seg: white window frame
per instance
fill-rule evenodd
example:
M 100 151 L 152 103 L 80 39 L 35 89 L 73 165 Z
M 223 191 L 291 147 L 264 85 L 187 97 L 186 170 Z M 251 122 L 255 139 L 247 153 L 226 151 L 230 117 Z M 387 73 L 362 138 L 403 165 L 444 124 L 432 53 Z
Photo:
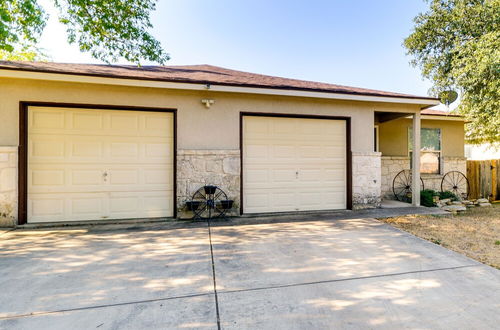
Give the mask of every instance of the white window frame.
M 443 146 L 442 145 L 442 130 L 441 128 L 429 127 L 421 127 L 421 131 L 423 129 L 427 129 L 438 130 L 439 134 L 439 138 L 440 150 L 434 150 L 430 151 L 422 149 L 422 146 L 420 152 L 422 158 L 422 154 L 427 153 L 438 153 L 439 155 L 438 162 L 439 160 L 439 166 L 438 164 L 439 172 L 437 173 L 420 173 L 423 175 L 428 175 L 426 176 L 435 175 L 442 175 L 443 171 L 442 150 Z M 410 141 L 412 127 L 408 127 L 407 134 L 408 132 L 407 137 L 408 155 L 411 161 L 411 151 L 412 153 Z

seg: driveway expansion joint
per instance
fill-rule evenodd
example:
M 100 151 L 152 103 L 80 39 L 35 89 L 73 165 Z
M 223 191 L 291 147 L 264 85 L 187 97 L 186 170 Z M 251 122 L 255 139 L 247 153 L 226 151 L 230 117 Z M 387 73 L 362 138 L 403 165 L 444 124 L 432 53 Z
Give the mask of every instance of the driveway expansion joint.
M 337 279 L 327 280 L 308 282 L 278 285 L 245 289 L 227 290 L 217 292 L 220 294 L 226 294 L 246 292 L 266 290 L 303 286 L 319 284 L 341 282 L 361 280 L 377 278 L 382 278 L 386 277 L 407 275 L 409 274 L 428 273 L 449 270 L 485 266 L 481 264 L 472 264 L 470 265 L 457 266 L 451 267 L 430 269 L 413 271 L 394 273 L 383 274 L 357 277 Z
M 46 315 L 86 310 L 98 309 L 103 308 L 123 306 L 139 304 L 150 303 L 164 301 L 180 299 L 208 296 L 213 295 L 213 293 L 200 293 L 198 294 L 193 294 L 160 298 L 142 300 L 108 304 L 89 306 L 78 307 L 58 310 L 33 312 L 22 314 L 18 314 L 6 316 L 0 316 L 0 320 L 4 320 Z
M 213 281 L 214 291 L 214 295 L 216 311 L 217 326 L 218 330 L 221 330 L 220 317 L 218 299 L 217 291 L 216 278 L 215 264 L 214 257 L 212 241 L 210 222 L 210 219 L 207 220 L 209 239 L 210 251 L 211 257 L 212 269 Z

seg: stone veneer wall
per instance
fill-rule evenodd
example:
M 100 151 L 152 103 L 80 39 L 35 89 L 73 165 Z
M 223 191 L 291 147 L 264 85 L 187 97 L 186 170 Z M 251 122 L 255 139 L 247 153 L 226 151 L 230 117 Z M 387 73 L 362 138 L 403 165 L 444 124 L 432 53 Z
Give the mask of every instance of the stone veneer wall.
M 190 218 L 193 214 L 185 209 L 185 201 L 190 200 L 195 192 L 201 187 L 207 184 L 211 184 L 216 185 L 226 192 L 228 198 L 235 201 L 233 208 L 229 215 L 239 215 L 240 195 L 240 150 L 178 150 L 177 157 L 177 205 L 179 218 Z
M 392 188 L 393 179 L 401 170 L 410 169 L 410 157 L 388 156 L 382 156 L 382 198 L 394 199 Z M 442 174 L 422 174 L 421 176 L 424 182 L 424 188 L 439 191 L 441 190 L 441 182 L 443 175 L 450 171 L 459 171 L 466 175 L 466 158 L 462 157 L 452 157 L 446 156 L 442 158 Z
M 380 207 L 381 199 L 381 152 L 352 152 L 352 165 L 353 209 L 371 208 Z
M 392 185 L 394 177 L 401 171 L 406 169 L 410 169 L 410 157 L 394 156 L 381 156 L 381 192 L 382 198 L 387 199 L 395 199 L 392 189 Z
M 0 146 L 0 227 L 5 226 L 14 226 L 17 216 L 17 184 L 18 152 L 17 147 L 5 146 Z

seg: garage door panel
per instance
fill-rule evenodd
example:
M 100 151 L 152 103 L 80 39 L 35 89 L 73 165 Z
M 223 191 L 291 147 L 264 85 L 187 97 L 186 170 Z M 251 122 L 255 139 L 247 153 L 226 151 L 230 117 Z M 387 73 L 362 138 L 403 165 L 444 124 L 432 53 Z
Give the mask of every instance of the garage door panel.
M 38 160 L 54 159 L 59 161 L 64 158 L 65 154 L 65 142 L 61 140 L 56 137 L 40 137 L 35 141 L 30 141 L 29 145 L 28 156 L 35 161 Z
M 273 169 L 271 172 L 271 179 L 270 181 L 274 183 L 282 183 L 287 184 L 292 182 L 295 180 L 296 172 L 292 169 L 284 168 L 280 168 L 282 169 Z
M 298 172 L 301 174 L 298 178 L 300 185 L 307 183 L 312 183 L 317 184 L 318 182 L 322 182 L 324 179 L 324 170 L 321 168 L 310 169 L 306 169 L 300 168 Z
M 245 183 L 249 186 L 251 187 L 253 185 L 261 183 L 265 183 L 269 182 L 269 169 L 261 169 L 257 168 L 255 169 L 249 169 L 245 172 L 244 179 Z
M 299 128 L 299 122 L 296 120 L 281 120 L 274 118 L 271 119 L 272 130 L 271 134 L 275 136 L 294 136 L 297 132 Z
M 43 216 L 63 216 L 65 209 L 65 201 L 64 196 L 47 194 L 43 196 L 32 196 L 28 208 L 33 218 Z
M 66 184 L 69 186 L 86 186 L 86 190 L 90 186 L 101 186 L 103 178 L 103 173 L 101 168 L 88 168 L 83 169 L 67 168 L 68 173 L 69 172 L 71 180 Z
M 144 177 L 144 184 L 147 185 L 172 185 L 173 182 L 172 177 L 173 168 L 169 166 L 165 168 L 160 168 L 144 169 L 143 175 Z
M 105 194 L 99 193 L 90 193 L 92 194 L 87 194 L 69 195 L 68 198 L 71 208 L 67 213 L 75 219 L 82 220 L 92 218 L 101 218 L 106 213 L 106 198 Z
M 286 145 L 274 145 L 272 149 L 272 153 L 271 158 L 280 159 L 280 160 L 285 159 L 289 160 L 297 158 L 296 157 L 296 149 L 294 146 Z
M 147 144 L 146 145 L 146 157 L 154 158 L 158 159 L 162 159 L 166 161 L 170 160 L 172 155 L 171 151 L 168 144 L 161 144 L 157 143 L 153 144 L 154 143 L 149 143 Z
M 255 163 L 263 162 L 268 159 L 269 155 L 269 145 L 264 145 L 250 144 L 245 146 L 245 158 L 250 162 L 257 162 Z
M 253 137 L 259 137 L 264 134 L 266 135 L 269 134 L 270 130 L 271 121 L 267 120 L 267 118 L 259 117 L 254 117 L 252 121 L 246 121 L 243 123 L 246 134 L 246 137 L 250 139 Z
M 302 192 L 298 193 L 298 204 L 300 207 L 300 209 L 315 209 L 320 208 L 323 204 L 322 191 L 313 191 L 309 192 Z
M 269 208 L 270 197 L 268 193 L 264 192 L 257 192 L 253 193 L 251 192 L 245 192 L 244 198 L 244 202 L 245 208 L 249 210 L 248 213 L 255 213 L 266 212 Z
M 269 194 L 270 196 L 271 204 L 272 206 L 280 211 L 287 210 L 292 210 L 296 208 L 296 204 L 295 202 L 297 193 L 292 191 L 287 191 L 285 188 L 280 191 L 275 190 Z
M 168 191 L 164 191 L 152 192 L 145 193 L 141 195 L 141 207 L 139 210 L 138 217 L 142 217 L 146 218 L 151 217 L 167 217 L 172 215 L 173 211 L 172 204 L 164 202 L 166 196 L 169 200 L 173 200 L 173 191 Z
M 110 169 L 106 172 L 108 175 L 109 185 L 135 185 L 139 184 L 139 169 Z
M 152 189 L 145 191 L 129 191 L 125 192 L 119 191 L 109 193 L 109 218 L 113 218 L 117 219 L 124 218 L 172 217 L 173 212 L 173 203 L 169 202 L 173 200 L 173 190 L 163 190 L 159 186 L 156 190 Z
M 65 114 L 63 110 L 54 110 L 52 109 L 48 110 L 40 109 L 39 111 L 29 114 L 30 123 L 29 126 L 29 130 L 35 133 L 39 129 L 64 129 L 65 125 Z
M 76 194 L 66 193 L 44 193 L 42 194 L 31 194 L 28 204 L 28 214 L 30 215 L 29 222 L 68 221 L 68 218 L 73 221 L 94 219 L 101 219 L 103 213 L 107 213 L 105 209 L 105 195 L 101 193 L 80 193 Z
M 141 135 L 146 136 L 156 136 L 169 138 L 173 138 L 173 130 L 171 129 L 173 126 L 173 116 L 164 117 L 160 118 L 156 115 L 144 114 L 144 125 L 141 129 Z
M 137 114 L 130 114 L 116 111 L 110 113 L 110 129 L 116 131 L 125 133 L 126 132 L 134 132 L 138 131 L 139 127 L 139 119 Z M 123 135 L 128 135 L 127 133 Z
M 93 161 L 96 158 L 103 158 L 103 151 L 104 147 L 102 142 L 98 141 L 90 141 L 82 139 L 78 140 L 68 141 L 69 146 L 71 151 L 68 156 L 71 158 L 78 158 L 80 161 L 83 158 L 89 158 Z
M 253 117 L 244 117 L 243 148 L 243 171 L 244 213 L 251 213 L 292 211 L 305 210 L 345 209 L 346 205 L 346 122 L 342 120 L 333 120 L 267 117 Z
M 42 186 L 56 185 L 57 186 L 65 185 L 66 180 L 65 179 L 65 169 L 59 169 L 51 168 L 49 169 L 39 169 L 33 170 L 28 174 L 30 177 L 33 186 L 39 187 Z
M 345 161 L 345 145 L 340 145 L 338 146 L 328 146 L 323 149 L 325 159 L 337 159 Z
M 109 200 L 110 204 L 109 206 L 110 210 L 110 214 L 113 214 L 115 218 L 118 214 L 121 217 L 128 216 L 131 218 L 136 216 L 140 209 L 140 197 L 135 194 L 128 194 L 125 196 L 117 196 L 116 194 L 112 194 Z
M 113 157 L 117 157 L 138 158 L 139 156 L 139 150 L 140 148 L 138 143 L 128 142 L 113 142 L 111 143 L 110 144 L 110 156 Z
M 68 109 L 40 107 L 30 107 L 28 113 L 28 218 L 28 222 L 57 221 L 90 220 L 145 217 L 152 213 L 156 217 L 168 217 L 173 215 L 173 113 L 85 109 Z
M 91 111 L 83 111 L 81 112 L 75 112 L 69 115 L 71 121 L 71 125 L 70 127 L 74 130 L 93 130 L 91 131 L 100 130 L 104 130 L 104 120 L 102 115 L 100 112 L 96 113 Z
M 296 147 L 299 151 L 298 157 L 305 161 L 310 158 L 312 158 L 315 160 L 319 160 L 323 158 L 324 156 L 324 150 L 325 149 L 320 146 L 309 146 L 305 146 Z

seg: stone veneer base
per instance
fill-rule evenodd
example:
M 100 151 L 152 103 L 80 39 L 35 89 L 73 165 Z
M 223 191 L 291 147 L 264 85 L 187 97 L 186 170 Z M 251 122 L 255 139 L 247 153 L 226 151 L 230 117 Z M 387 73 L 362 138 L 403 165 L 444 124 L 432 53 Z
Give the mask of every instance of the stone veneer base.
M 0 146 L 0 227 L 5 226 L 14 226 L 17 218 L 17 190 L 18 148 L 11 146 Z
M 352 185 L 353 209 L 377 208 L 380 207 L 381 201 L 381 152 L 352 152 Z
M 228 198 L 234 200 L 233 208 L 227 215 L 232 216 L 239 215 L 240 197 L 240 150 L 183 150 L 178 150 L 177 157 L 177 200 L 178 218 L 184 219 L 192 217 L 192 212 L 185 210 L 185 202 L 191 199 L 194 193 L 200 188 L 205 185 L 210 184 L 216 185 L 226 192 Z
M 381 158 L 382 164 L 381 172 L 382 174 L 382 197 L 388 199 L 395 199 L 392 189 L 393 178 L 402 170 L 410 169 L 410 157 L 392 156 L 384 156 Z M 445 174 L 450 171 L 459 171 L 466 175 L 466 158 L 462 157 L 455 157 L 446 156 L 442 157 L 441 174 L 420 174 L 424 182 L 424 188 L 439 191 L 441 190 L 441 182 L 444 175 Z

